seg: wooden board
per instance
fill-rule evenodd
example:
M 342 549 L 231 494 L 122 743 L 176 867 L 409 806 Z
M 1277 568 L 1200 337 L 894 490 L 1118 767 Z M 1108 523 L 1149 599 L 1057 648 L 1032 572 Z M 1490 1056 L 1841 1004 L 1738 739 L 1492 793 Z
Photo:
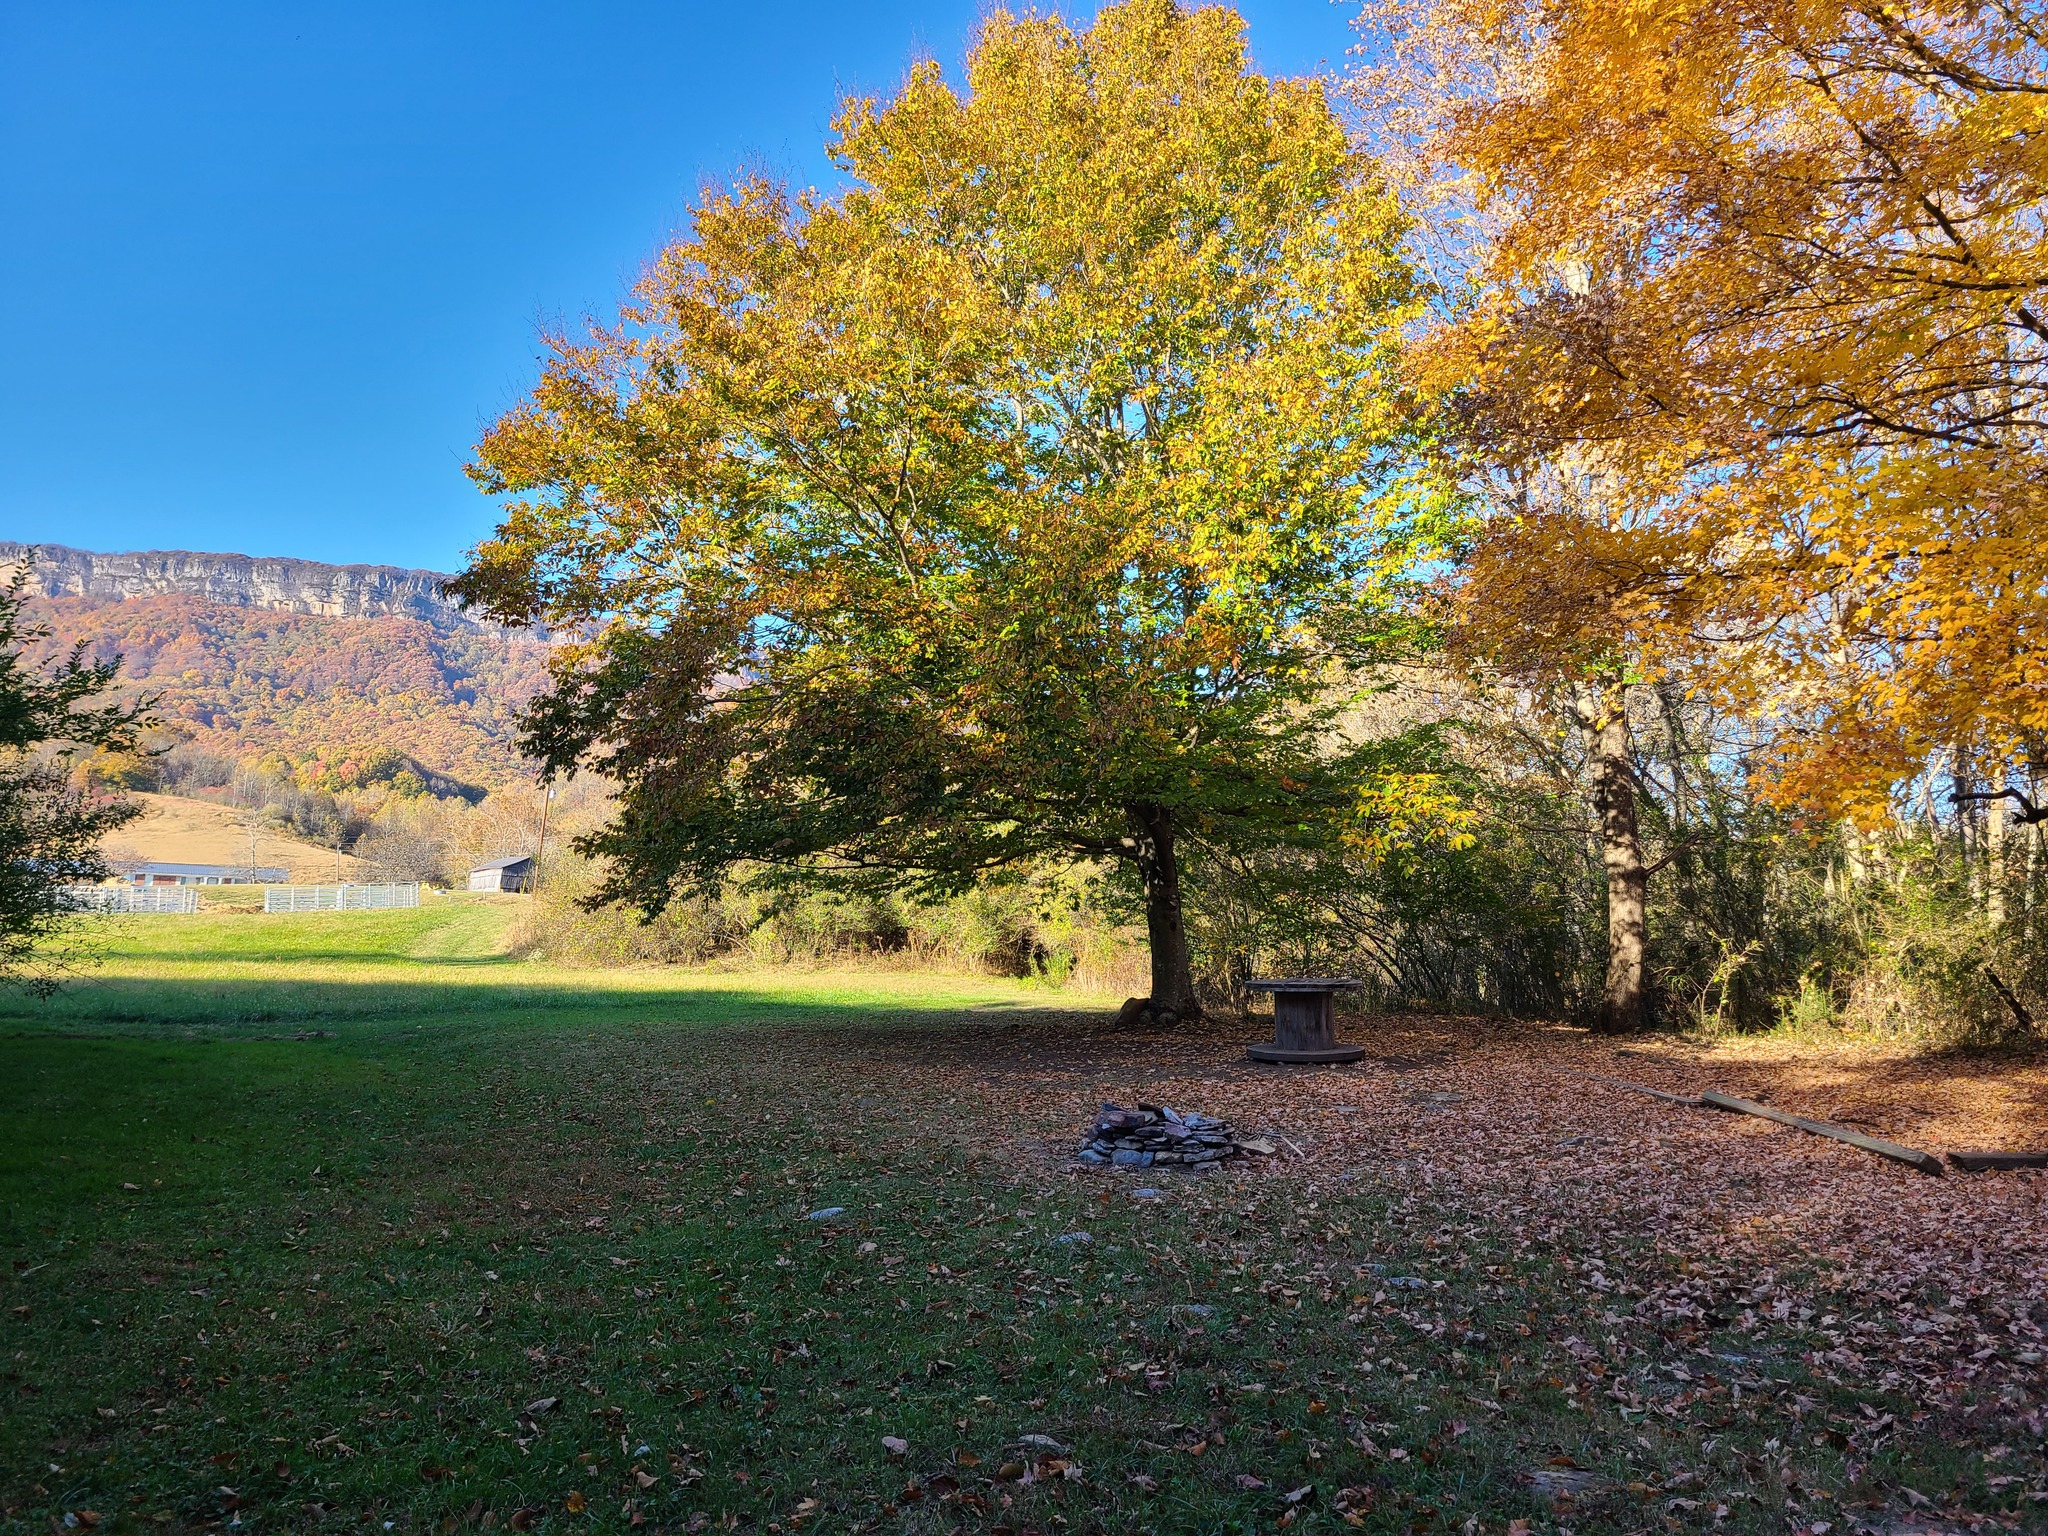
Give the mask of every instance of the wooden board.
M 1874 1138 L 1833 1123 L 1812 1120 L 1750 1101 L 1710 1090 L 1700 1094 L 1700 1103 L 1709 1107 L 1756 1116 L 1812 1134 L 1837 1140 L 1911 1167 L 1933 1176 L 1941 1176 L 1945 1172 L 1940 1158 L 1930 1153 Z
M 1643 1095 L 1663 1102 L 1686 1107 L 1701 1107 L 1702 1101 L 1698 1096 L 1677 1094 L 1624 1080 L 1616 1079 L 1593 1073 L 1561 1068 L 1555 1069 L 1570 1075 Z
M 1949 1162 L 1958 1169 L 1967 1172 L 2048 1168 L 2048 1153 L 1986 1150 L 1951 1151 L 1948 1155 Z

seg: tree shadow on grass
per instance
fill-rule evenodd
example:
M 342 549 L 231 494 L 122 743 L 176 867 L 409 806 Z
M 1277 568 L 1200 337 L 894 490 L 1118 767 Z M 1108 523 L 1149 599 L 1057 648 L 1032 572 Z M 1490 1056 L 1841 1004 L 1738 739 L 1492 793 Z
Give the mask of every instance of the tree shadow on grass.
M 432 972 L 408 979 L 324 975 L 316 962 L 305 975 L 101 976 L 68 987 L 52 998 L 0 997 L 0 1032 L 183 1038 L 198 1035 L 246 1035 L 259 1026 L 378 1032 L 603 1026 L 643 1028 L 651 1024 L 699 1029 L 807 1028 L 865 1033 L 875 1028 L 925 1038 L 967 1025 L 969 1035 L 1044 1019 L 1102 1022 L 1102 1004 L 1093 1000 L 1042 1003 L 994 994 L 972 979 L 936 977 L 924 988 L 894 977 L 864 986 L 860 976 L 823 974 L 816 978 L 707 978 L 702 972 L 552 972 L 537 976 L 517 961 L 406 961 L 402 969 Z

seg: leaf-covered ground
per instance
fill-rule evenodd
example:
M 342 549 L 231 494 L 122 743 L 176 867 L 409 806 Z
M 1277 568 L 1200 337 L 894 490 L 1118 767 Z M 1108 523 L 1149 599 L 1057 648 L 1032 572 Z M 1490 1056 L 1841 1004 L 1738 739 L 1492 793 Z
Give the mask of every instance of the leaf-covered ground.
M 2043 1176 L 1928 1177 L 1764 1122 L 1665 1105 L 1573 1075 L 1590 1071 L 1678 1089 L 1719 1086 L 1933 1147 L 2044 1140 L 2039 1066 L 1595 1042 L 1570 1030 L 1426 1020 L 1352 1021 L 1374 1053 L 1357 1068 L 1288 1071 L 1243 1063 L 1238 1027 L 1173 1038 L 1111 1036 L 1105 1010 L 998 982 L 897 976 L 579 976 L 519 966 L 430 915 L 370 925 L 338 917 L 188 919 L 115 943 L 108 979 L 0 1027 L 0 1224 L 8 1277 L 0 1313 L 0 1518 L 10 1528 L 883 1530 L 1536 1532 L 2032 1530 L 2048 1524 L 2042 1441 Z M 1067 1152 L 1098 1100 L 1166 1099 L 1281 1135 L 1275 1158 L 1204 1176 L 1079 1169 Z M 167 943 L 222 955 L 220 979 L 164 962 Z

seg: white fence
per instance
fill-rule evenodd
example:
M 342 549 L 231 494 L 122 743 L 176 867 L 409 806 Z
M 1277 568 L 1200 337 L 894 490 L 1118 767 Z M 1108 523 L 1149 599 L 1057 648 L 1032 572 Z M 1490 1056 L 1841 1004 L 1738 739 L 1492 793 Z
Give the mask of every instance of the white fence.
M 152 913 L 192 913 L 199 910 L 199 894 L 197 888 L 186 886 L 157 887 L 68 885 L 59 888 L 66 906 L 74 910 L 108 914 Z
M 370 883 L 308 886 L 270 886 L 265 889 L 265 913 L 282 913 L 351 910 L 374 910 L 418 907 L 420 887 L 417 883 Z

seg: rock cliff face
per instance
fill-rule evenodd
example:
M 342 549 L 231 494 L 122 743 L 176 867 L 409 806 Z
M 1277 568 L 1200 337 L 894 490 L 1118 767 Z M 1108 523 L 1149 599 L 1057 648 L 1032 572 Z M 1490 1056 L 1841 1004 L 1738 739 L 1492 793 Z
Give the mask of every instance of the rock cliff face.
M 178 551 L 99 553 L 58 546 L 0 542 L 0 574 L 9 573 L 33 554 L 30 589 L 46 597 L 74 597 L 116 601 L 163 595 L 183 595 L 226 605 L 340 618 L 399 615 L 422 619 L 440 628 L 496 629 L 464 612 L 440 592 L 445 575 L 428 571 L 364 565 L 335 566 L 306 560 Z

